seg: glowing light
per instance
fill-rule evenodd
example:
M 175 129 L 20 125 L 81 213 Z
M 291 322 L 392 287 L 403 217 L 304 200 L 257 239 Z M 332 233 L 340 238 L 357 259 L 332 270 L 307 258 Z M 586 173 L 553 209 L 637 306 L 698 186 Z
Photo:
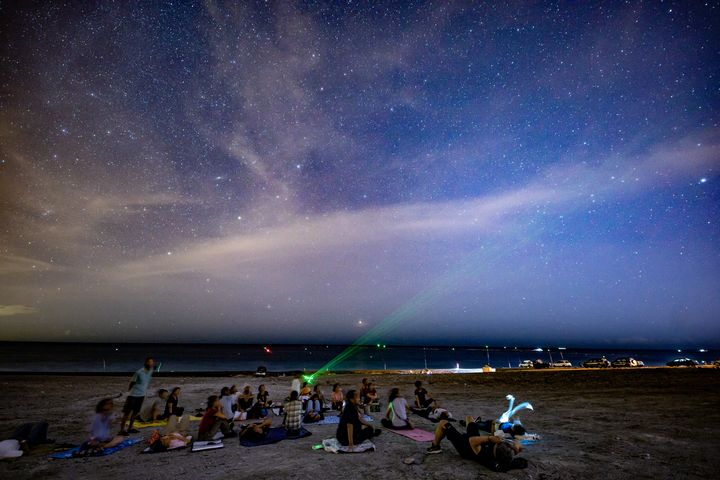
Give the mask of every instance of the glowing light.
M 509 407 L 498 419 L 499 423 L 509 422 L 512 417 L 520 410 L 525 409 L 534 410 L 532 406 L 529 402 L 524 402 L 514 407 L 513 407 L 515 399 L 513 395 L 509 394 L 505 397 L 509 402 Z
M 264 349 L 265 352 L 269 354 L 273 353 L 272 352 L 269 347 L 265 346 Z
M 699 183 L 703 184 L 707 182 L 707 178 L 706 177 L 702 177 L 699 182 Z

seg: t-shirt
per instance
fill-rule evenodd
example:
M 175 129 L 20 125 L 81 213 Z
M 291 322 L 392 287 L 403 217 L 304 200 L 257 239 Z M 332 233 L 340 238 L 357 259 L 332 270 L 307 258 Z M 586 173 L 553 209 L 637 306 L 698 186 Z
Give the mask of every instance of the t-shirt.
M 356 406 L 350 402 L 346 402 L 345 407 L 342 412 L 336 435 L 337 440 L 343 445 L 348 445 L 349 443 L 347 428 L 348 423 L 349 424 L 353 425 L 353 435 L 356 439 L 360 432 L 362 425 L 359 419 L 359 413 Z
M 90 428 L 90 438 L 103 442 L 110 441 L 113 437 L 111 433 L 111 426 L 114 416 L 113 414 L 109 415 L 105 415 L 98 412 L 93 418 Z
M 231 420 L 233 419 L 233 412 L 232 408 L 233 402 L 232 396 L 224 396 L 220 398 L 220 410 L 223 415 L 227 418 Z
M 285 425 L 286 429 L 291 430 L 297 430 L 301 428 L 302 422 L 302 403 L 298 400 L 292 400 L 294 401 L 289 401 L 284 404 L 285 420 Z
M 140 397 L 144 397 L 146 393 L 148 387 L 152 376 L 152 370 L 149 371 L 144 368 L 141 368 L 135 372 L 131 379 L 134 384 L 130 391 L 129 396 Z
M 172 396 L 169 396 L 165 406 L 164 416 L 168 417 L 172 415 L 179 415 L 180 413 L 178 407 L 178 399 Z
M 148 404 L 144 405 L 140 413 L 140 418 L 148 421 L 152 420 L 152 415 L 153 409 L 159 415 L 163 413 L 164 411 L 161 406 L 162 404 L 162 398 L 156 397 L 153 402 Z
M 407 400 L 403 397 L 397 397 L 392 401 L 391 406 L 392 417 L 391 419 L 393 426 L 398 427 L 403 427 L 407 425 Z
M 257 395 L 257 401 L 262 404 L 264 404 L 268 402 L 269 394 L 266 390 L 265 392 L 259 392 Z
M 291 387 L 291 391 L 296 391 L 299 393 L 301 389 L 301 383 L 299 379 L 296 378 L 292 380 Z
M 200 422 L 198 429 L 198 436 L 201 436 L 209 430 L 215 422 L 215 416 L 219 410 L 215 408 L 208 408 L 205 412 Z
M 418 387 L 420 388 L 416 388 L 415 393 L 421 406 L 425 407 L 424 406 L 427 401 L 426 395 L 427 397 L 427 390 L 422 387 Z

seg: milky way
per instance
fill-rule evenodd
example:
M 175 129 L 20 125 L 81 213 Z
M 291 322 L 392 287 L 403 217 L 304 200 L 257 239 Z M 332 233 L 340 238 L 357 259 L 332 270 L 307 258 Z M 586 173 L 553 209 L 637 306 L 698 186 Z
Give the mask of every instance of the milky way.
M 303 342 L 348 343 L 425 298 L 400 324 L 382 330 L 384 343 L 682 346 L 720 346 L 720 126 L 720 7 L 718 2 L 496 3 L 479 4 L 414 2 L 403 5 L 269 2 L 124 2 L 2 4 L 0 29 L 0 340 Z

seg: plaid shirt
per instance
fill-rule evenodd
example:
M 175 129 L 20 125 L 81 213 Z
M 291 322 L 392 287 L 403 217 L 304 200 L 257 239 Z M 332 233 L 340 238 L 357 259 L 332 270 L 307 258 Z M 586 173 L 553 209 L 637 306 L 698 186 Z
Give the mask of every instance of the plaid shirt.
M 285 428 L 289 430 L 298 430 L 301 428 L 302 414 L 302 403 L 298 400 L 290 401 L 284 404 L 285 419 L 284 422 Z

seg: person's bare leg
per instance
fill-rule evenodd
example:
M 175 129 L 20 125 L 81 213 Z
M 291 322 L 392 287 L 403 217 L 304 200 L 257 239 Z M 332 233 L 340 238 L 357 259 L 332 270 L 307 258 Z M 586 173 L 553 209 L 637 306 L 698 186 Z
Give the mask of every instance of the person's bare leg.
M 130 413 L 128 428 L 128 432 L 129 431 L 133 429 L 134 422 L 136 417 L 136 413 L 134 411 Z
M 186 414 L 181 417 L 179 422 L 178 423 L 178 430 L 176 430 L 183 434 L 182 435 L 186 436 L 189 434 L 190 428 L 190 414 Z
M 130 415 L 130 412 L 126 412 L 128 413 L 123 413 L 123 418 L 122 416 L 120 427 L 120 431 L 123 432 L 125 431 L 125 427 L 127 422 Z
M 118 445 L 124 441 L 124 437 L 120 436 L 115 436 L 113 439 L 106 443 L 101 446 L 104 448 L 110 448 Z
M 164 434 L 166 435 L 171 434 L 171 433 L 180 431 L 178 425 L 178 419 L 176 415 L 172 415 L 168 418 L 168 422 L 164 429 Z
M 435 446 L 439 446 L 441 441 L 445 436 L 445 426 L 448 422 L 445 420 L 441 420 L 438 424 L 438 425 L 435 431 L 435 437 L 432 444 Z

